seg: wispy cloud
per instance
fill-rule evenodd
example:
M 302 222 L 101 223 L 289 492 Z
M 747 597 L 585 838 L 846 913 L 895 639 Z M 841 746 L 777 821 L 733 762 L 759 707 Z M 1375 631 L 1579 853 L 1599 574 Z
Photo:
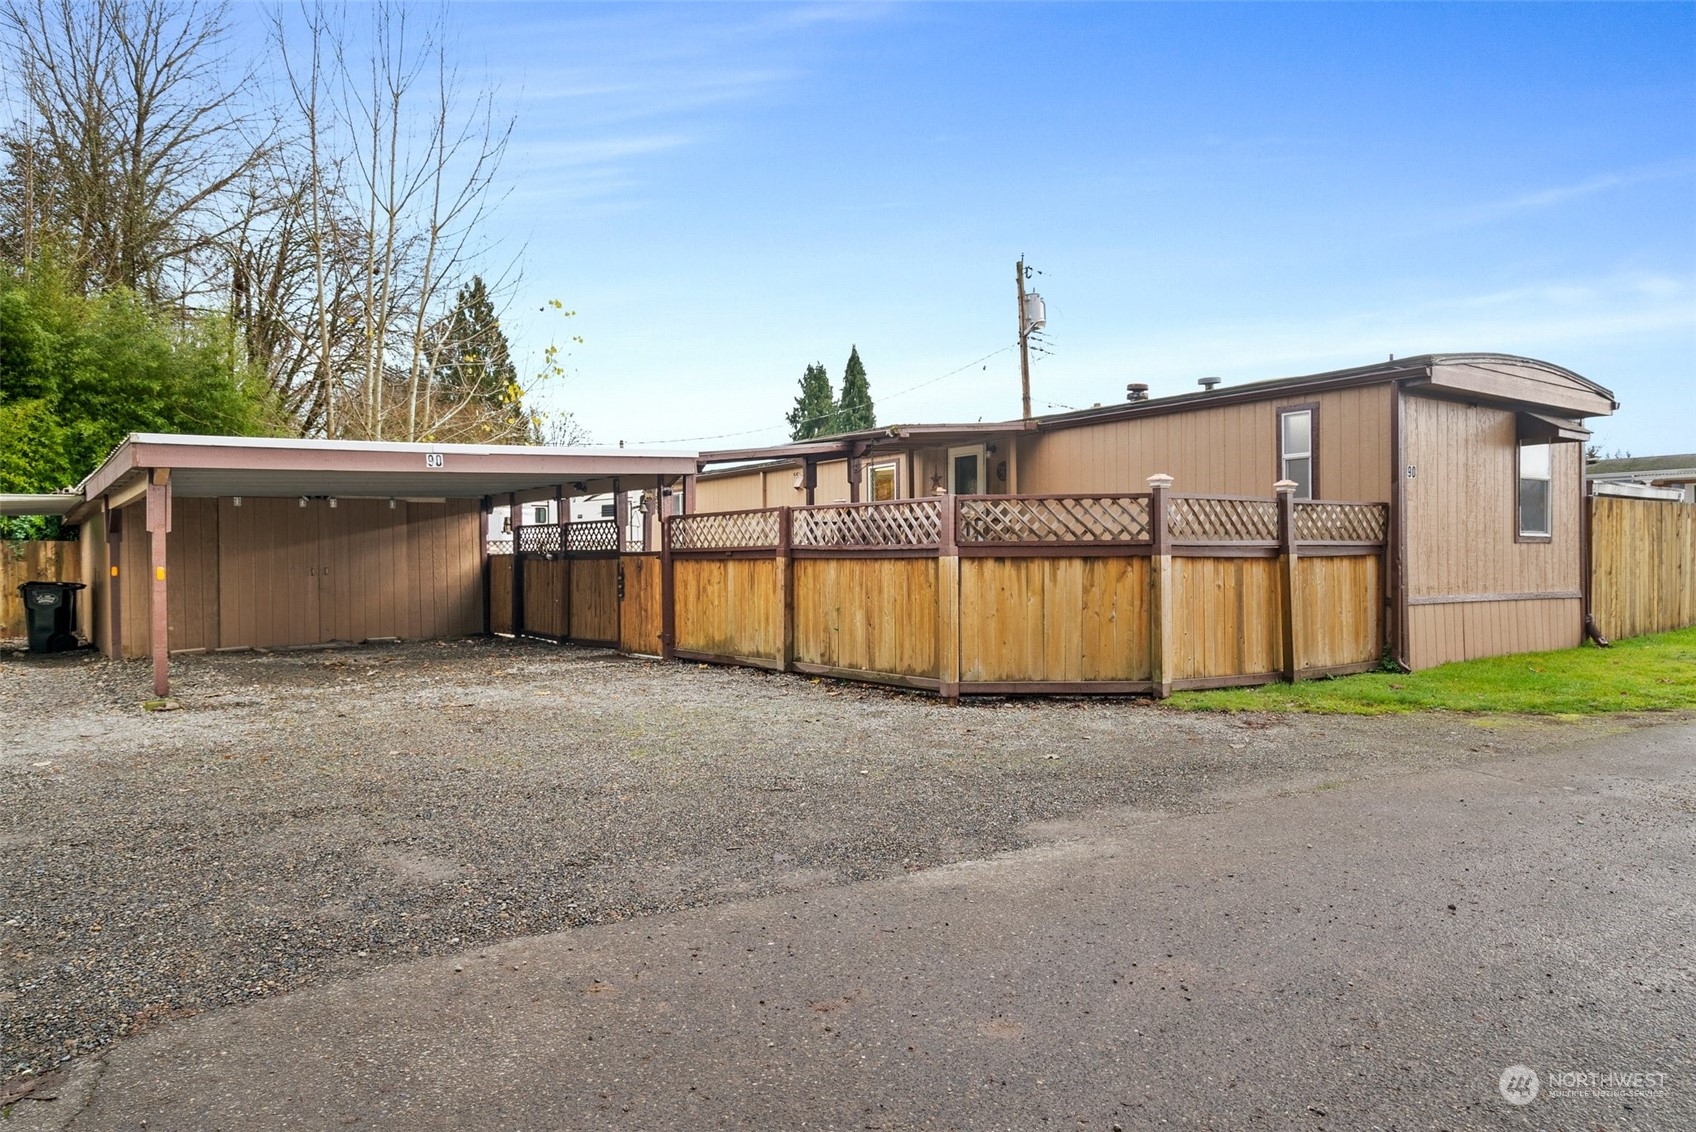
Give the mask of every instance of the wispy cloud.
M 1458 209 L 1447 218 L 1450 227 L 1484 224 L 1528 213 L 1556 208 L 1562 205 L 1641 185 L 1696 176 L 1696 162 L 1685 160 L 1598 174 L 1571 183 L 1532 190 L 1498 200 L 1482 202 Z

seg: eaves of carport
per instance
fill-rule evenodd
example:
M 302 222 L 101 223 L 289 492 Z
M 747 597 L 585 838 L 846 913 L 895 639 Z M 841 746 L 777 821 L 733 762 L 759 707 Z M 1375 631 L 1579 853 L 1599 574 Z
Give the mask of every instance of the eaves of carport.
M 82 519 L 102 495 L 138 495 L 149 478 L 168 478 L 171 494 L 181 497 L 251 496 L 431 499 L 517 496 L 519 501 L 550 497 L 558 488 L 577 495 L 601 494 L 615 489 L 638 490 L 660 486 L 696 473 L 694 453 L 649 454 L 597 449 L 184 436 L 133 434 L 80 486 L 85 501 L 70 518 Z M 168 477 L 150 477 L 148 473 L 168 470 Z

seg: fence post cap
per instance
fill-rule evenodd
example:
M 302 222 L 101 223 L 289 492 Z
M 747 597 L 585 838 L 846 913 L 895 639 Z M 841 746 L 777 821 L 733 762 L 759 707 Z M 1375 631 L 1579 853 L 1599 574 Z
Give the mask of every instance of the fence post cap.
M 1174 477 L 1166 473 L 1157 473 L 1146 478 L 1150 488 L 1170 488 L 1174 482 Z
M 1277 481 L 1274 485 L 1275 492 L 1281 495 L 1292 494 L 1299 486 L 1295 481 L 1285 479 Z

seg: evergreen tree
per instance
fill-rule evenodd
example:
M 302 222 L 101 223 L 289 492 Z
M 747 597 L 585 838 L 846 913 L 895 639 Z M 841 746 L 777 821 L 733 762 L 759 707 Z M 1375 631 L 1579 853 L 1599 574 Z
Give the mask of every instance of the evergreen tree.
M 508 342 L 483 279 L 476 275 L 457 292 L 454 308 L 439 330 L 440 339 L 430 345 L 435 355 L 430 402 L 424 409 L 425 433 L 439 440 L 444 437 L 492 442 L 525 442 L 531 429 L 522 402 L 522 392 Z
M 852 347 L 847 364 L 840 398 L 837 404 L 833 431 L 848 432 L 874 428 L 876 424 L 876 416 L 866 372 L 857 351 L 857 347 Z
M 820 362 L 807 367 L 799 383 L 800 387 L 794 406 L 787 415 L 792 440 L 806 440 L 836 431 L 834 424 L 836 408 L 828 372 Z

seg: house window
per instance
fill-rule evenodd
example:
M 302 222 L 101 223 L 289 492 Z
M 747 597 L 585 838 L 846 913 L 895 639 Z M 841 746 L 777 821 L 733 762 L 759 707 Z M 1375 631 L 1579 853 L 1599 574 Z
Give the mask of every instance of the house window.
M 533 516 L 532 523 L 539 525 L 546 525 L 549 521 L 549 506 L 545 505 L 537 505 L 533 507 Z
M 872 502 L 895 500 L 898 496 L 898 465 L 893 463 L 871 465 L 866 472 L 866 497 Z
M 1551 512 L 1552 444 L 1543 443 L 1520 443 L 1518 450 L 1518 483 L 1517 500 L 1518 532 L 1521 537 L 1546 538 L 1552 534 Z
M 1297 499 L 1314 499 L 1314 460 L 1316 445 L 1316 406 L 1303 406 L 1278 411 L 1279 452 L 1279 479 L 1293 481 L 1297 486 L 1294 494 Z

